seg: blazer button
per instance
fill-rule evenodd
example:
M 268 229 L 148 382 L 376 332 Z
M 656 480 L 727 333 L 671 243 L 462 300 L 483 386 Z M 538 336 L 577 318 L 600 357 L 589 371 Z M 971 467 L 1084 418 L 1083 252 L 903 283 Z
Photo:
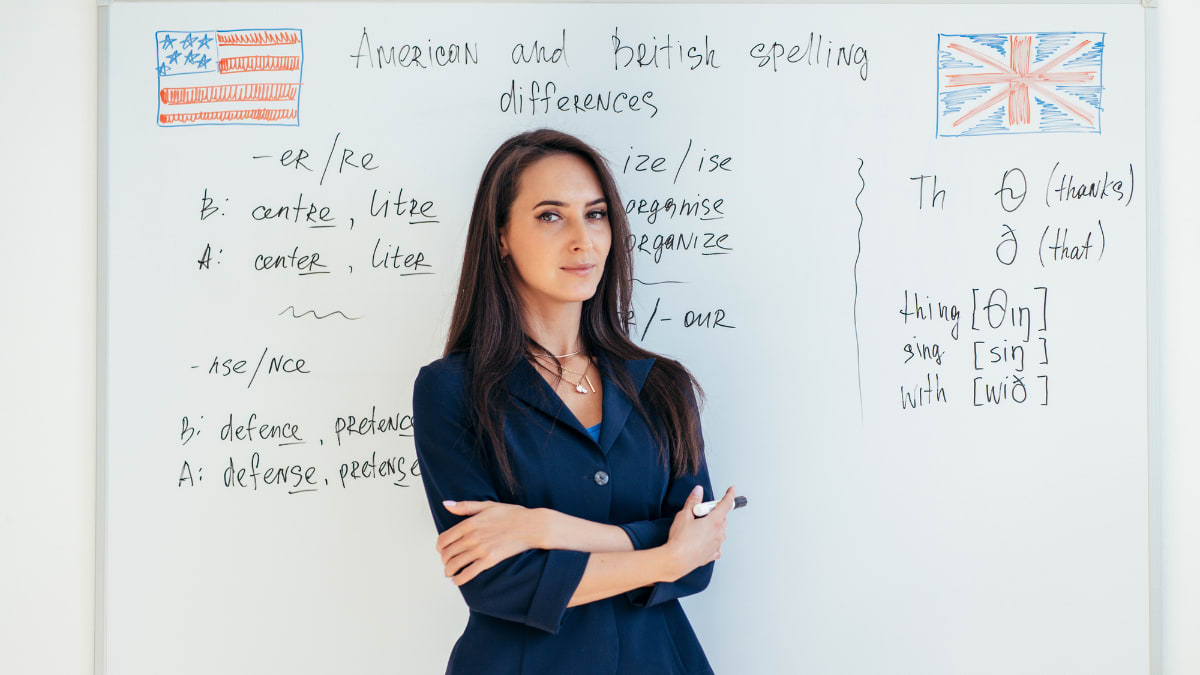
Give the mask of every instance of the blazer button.
M 596 484 L 602 486 L 607 484 L 609 478 L 607 473 L 602 470 L 598 470 L 594 475 L 594 480 Z

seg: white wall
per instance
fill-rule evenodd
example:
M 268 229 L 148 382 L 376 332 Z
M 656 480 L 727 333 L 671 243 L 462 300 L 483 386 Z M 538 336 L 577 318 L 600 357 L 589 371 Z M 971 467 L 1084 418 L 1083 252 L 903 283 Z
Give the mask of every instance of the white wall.
M 4 0 L 0 14 L 0 238 L 0 486 L 0 673 L 86 673 L 91 671 L 94 579 L 96 252 L 96 6 L 94 0 Z
M 0 7 L 0 198 L 0 469 L 0 673 L 84 673 L 92 671 L 94 569 L 96 244 L 95 215 L 96 5 L 90 0 L 4 0 Z M 1152 550 L 1161 589 L 1161 673 L 1172 675 L 1200 672 L 1200 528 L 1200 458 L 1199 394 L 1191 382 L 1200 372 L 1200 322 L 1193 293 L 1200 291 L 1200 268 L 1192 259 L 1200 253 L 1200 221 L 1189 201 L 1200 173 L 1193 160 L 1200 136 L 1193 120 L 1199 102 L 1192 83 L 1190 43 L 1200 23 L 1200 7 L 1193 0 L 1161 0 L 1150 20 L 1149 57 L 1162 65 L 1158 77 L 1151 80 L 1150 153 L 1163 159 L 1152 181 L 1150 269 L 1151 421 L 1152 508 L 1160 505 L 1162 551 Z
M 1195 159 L 1200 140 L 1195 118 L 1200 100 L 1188 72 L 1195 33 L 1200 26 L 1200 4 L 1192 0 L 1162 0 L 1148 22 L 1148 58 L 1160 65 L 1157 76 L 1150 76 L 1151 109 L 1148 117 L 1148 156 L 1159 155 L 1161 178 L 1154 181 L 1157 200 L 1151 198 L 1149 264 L 1150 322 L 1150 407 L 1152 495 L 1160 495 L 1161 548 L 1157 551 L 1161 586 L 1161 672 L 1165 675 L 1181 675 L 1200 672 L 1200 542 L 1200 417 L 1200 392 L 1193 381 L 1200 372 L 1200 321 L 1196 294 L 1200 287 L 1200 266 L 1195 263 L 1200 250 L 1200 218 L 1192 201 L 1200 171 Z M 1153 498 L 1150 513 L 1156 513 Z

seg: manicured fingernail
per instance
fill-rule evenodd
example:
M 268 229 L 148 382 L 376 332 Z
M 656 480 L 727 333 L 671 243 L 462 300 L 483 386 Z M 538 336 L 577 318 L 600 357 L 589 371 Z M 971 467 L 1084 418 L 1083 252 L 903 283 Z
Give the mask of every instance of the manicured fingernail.
M 446 506 L 455 506 L 457 502 L 454 500 L 444 500 L 443 503 Z
M 698 485 L 693 488 L 692 492 L 693 496 L 698 496 L 702 495 L 702 486 Z

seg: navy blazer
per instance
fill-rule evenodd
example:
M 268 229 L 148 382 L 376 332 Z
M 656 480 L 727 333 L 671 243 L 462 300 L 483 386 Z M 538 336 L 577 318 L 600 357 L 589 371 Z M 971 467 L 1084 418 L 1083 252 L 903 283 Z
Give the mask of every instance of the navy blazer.
M 522 357 L 509 375 L 504 436 L 522 496 L 517 499 L 478 458 L 479 444 L 467 418 L 468 363 L 464 353 L 456 353 L 422 367 L 414 384 L 413 425 L 416 454 L 436 529 L 440 533 L 465 519 L 446 510 L 442 500 L 488 500 L 553 509 L 583 519 L 622 526 L 636 550 L 664 545 L 674 518 L 694 485 L 702 484 L 705 500 L 714 499 L 705 460 L 696 475 L 672 480 L 669 469 L 660 463 L 650 427 L 608 375 L 615 363 L 626 369 L 639 393 L 655 359 L 623 361 L 598 354 L 602 382 L 602 426 L 597 443 L 536 369 Z M 712 577 L 714 562 L 697 568 L 681 578 L 570 608 L 566 606 L 582 577 L 590 552 L 532 549 L 504 560 L 459 587 L 469 609 L 469 621 L 449 656 L 447 674 L 532 675 L 569 672 L 573 675 L 649 673 L 705 675 L 713 672 L 677 598 L 704 590 Z M 661 434 L 666 429 L 656 414 L 648 409 Z

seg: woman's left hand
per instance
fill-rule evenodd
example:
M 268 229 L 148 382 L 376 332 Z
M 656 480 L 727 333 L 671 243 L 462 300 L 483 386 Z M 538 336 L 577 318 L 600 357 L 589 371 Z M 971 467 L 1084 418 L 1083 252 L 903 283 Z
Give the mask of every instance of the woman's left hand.
M 469 517 L 440 534 L 437 539 L 436 547 L 444 564 L 446 577 L 451 577 L 455 584 L 461 586 L 481 572 L 510 557 L 536 547 L 542 533 L 542 524 L 537 510 L 517 505 L 490 501 L 461 501 L 454 503 L 448 501 L 442 503 L 450 513 Z

